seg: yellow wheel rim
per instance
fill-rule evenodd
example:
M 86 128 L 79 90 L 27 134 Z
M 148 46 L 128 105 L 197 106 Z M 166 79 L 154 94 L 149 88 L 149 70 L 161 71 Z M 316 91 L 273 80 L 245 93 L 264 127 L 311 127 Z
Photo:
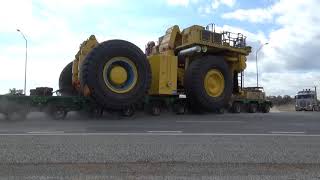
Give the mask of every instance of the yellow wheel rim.
M 224 76 L 223 75 L 219 70 L 215 69 L 210 69 L 206 74 L 204 80 L 204 84 L 205 90 L 208 95 L 212 97 L 219 97 L 223 93 L 225 86 Z
M 128 58 L 124 57 L 115 57 L 106 62 L 104 66 L 103 71 L 103 79 L 107 88 L 116 93 L 117 93 L 121 94 L 126 93 L 133 89 L 137 83 L 138 77 L 137 68 L 133 61 Z
M 120 66 L 115 66 L 111 69 L 110 74 L 110 80 L 115 84 L 120 85 L 124 83 L 127 79 L 128 74 L 127 73 L 126 69 Z

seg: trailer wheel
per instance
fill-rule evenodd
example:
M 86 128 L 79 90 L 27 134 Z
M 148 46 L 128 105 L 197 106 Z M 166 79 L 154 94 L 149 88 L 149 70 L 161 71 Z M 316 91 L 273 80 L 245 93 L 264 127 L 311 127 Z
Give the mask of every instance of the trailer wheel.
M 257 105 L 256 103 L 250 103 L 249 106 L 249 113 L 256 113 L 257 111 L 258 106 Z
M 48 106 L 46 110 L 45 110 L 47 114 L 51 117 L 56 120 L 60 120 L 65 119 L 66 116 L 68 112 L 62 107 L 54 106 L 49 106 L 49 108 Z
M 6 110 L 5 111 L 5 116 L 7 120 L 17 120 L 26 119 L 26 117 L 29 111 L 29 109 L 28 105 L 21 103 L 7 102 L 6 105 L 8 106 Z
M 60 120 L 65 119 L 65 118 L 67 114 L 67 112 L 63 110 L 58 110 L 54 112 L 53 111 L 52 117 L 57 120 Z
M 159 116 L 161 112 L 161 111 L 160 107 L 156 106 L 152 107 L 152 112 L 151 112 L 153 116 Z
M 187 110 L 187 109 L 186 105 L 187 107 L 185 100 L 180 100 L 176 101 L 173 105 L 173 109 L 176 114 L 181 115 L 185 114 Z
M 205 111 L 214 112 L 218 109 L 225 107 L 228 103 L 231 97 L 233 88 L 232 75 L 228 65 L 222 57 L 216 56 L 205 56 L 198 59 L 193 60 L 186 71 L 184 79 L 185 83 L 184 84 L 186 92 L 187 98 L 189 98 L 195 108 L 204 110 Z
M 191 113 L 196 114 L 204 114 L 205 112 L 205 110 L 203 108 L 196 105 L 197 103 L 192 100 L 193 99 L 188 99 L 187 104 L 187 108 Z
M 237 102 L 234 102 L 232 106 L 232 112 L 235 113 L 240 113 L 241 111 L 241 103 Z
M 90 119 L 91 118 L 95 119 L 99 119 L 103 116 L 104 110 L 102 108 L 93 108 L 95 109 L 91 109 L 89 112 Z
M 270 105 L 268 104 L 264 104 L 262 108 L 262 112 L 265 113 L 269 113 L 270 111 Z
M 90 96 L 93 100 L 107 109 L 116 110 L 122 110 L 141 102 L 147 93 L 151 84 L 151 68 L 145 54 L 135 45 L 129 42 L 121 40 L 110 40 L 99 44 L 88 54 L 80 67 L 80 82 L 82 90 L 85 96 Z
M 151 102 L 150 105 L 150 111 L 151 115 L 155 116 L 159 116 L 161 112 L 161 103 L 159 102 Z
M 215 112 L 218 114 L 224 114 L 225 112 L 225 108 L 218 108 L 218 110 L 217 108 Z
M 135 111 L 133 107 L 130 107 L 126 108 L 122 110 L 121 111 L 121 115 L 125 117 L 132 117 L 135 113 Z
M 176 114 L 181 115 L 185 114 L 186 113 L 186 109 L 185 105 L 181 104 L 178 104 L 176 108 Z

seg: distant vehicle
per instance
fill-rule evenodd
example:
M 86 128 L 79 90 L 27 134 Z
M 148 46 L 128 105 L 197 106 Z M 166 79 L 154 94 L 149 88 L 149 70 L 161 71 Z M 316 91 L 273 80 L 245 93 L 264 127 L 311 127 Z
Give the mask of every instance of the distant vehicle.
M 309 89 L 304 89 L 301 91 L 299 91 L 295 97 L 295 110 L 298 111 L 319 111 L 319 103 L 317 99 L 317 93 L 316 88 L 314 91 Z

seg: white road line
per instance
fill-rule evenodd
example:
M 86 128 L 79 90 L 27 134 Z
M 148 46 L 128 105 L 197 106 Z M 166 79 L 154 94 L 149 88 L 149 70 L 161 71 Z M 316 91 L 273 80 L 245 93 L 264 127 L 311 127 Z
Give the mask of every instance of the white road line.
M 273 131 L 270 133 L 275 134 L 303 134 L 306 132 L 289 132 L 277 131 Z
M 149 133 L 182 133 L 182 131 L 146 131 Z
M 7 134 L 1 133 L 0 136 L 276 136 L 305 137 L 320 137 L 320 134 L 251 134 L 231 133 L 51 133 L 53 134 L 45 133 L 41 133 L 37 134 L 33 133 L 32 134 L 28 133 L 23 133 Z
M 28 132 L 26 133 L 33 134 L 62 134 L 65 132 L 63 131 L 30 131 L 32 132 Z
M 182 120 L 178 121 L 175 122 L 179 123 L 230 123 L 245 122 L 243 121 L 204 121 L 190 120 Z

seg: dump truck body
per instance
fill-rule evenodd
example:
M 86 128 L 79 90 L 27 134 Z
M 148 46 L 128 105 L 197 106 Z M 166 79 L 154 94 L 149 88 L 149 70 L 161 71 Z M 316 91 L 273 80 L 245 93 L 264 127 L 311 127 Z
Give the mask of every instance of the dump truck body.
M 213 112 L 226 107 L 230 101 L 232 96 L 240 93 L 239 75 L 243 76 L 243 72 L 246 67 L 246 57 L 251 51 L 251 47 L 246 45 L 246 37 L 240 33 L 233 33 L 225 31 L 217 32 L 213 23 L 205 27 L 197 25 L 191 26 L 180 31 L 179 26 L 175 25 L 167 29 L 164 35 L 158 38 L 158 42 L 151 41 L 146 45 L 145 54 L 136 46 L 129 42 L 121 40 L 111 40 L 99 43 L 93 35 L 81 44 L 80 48 L 72 64 L 72 86 L 80 95 L 89 97 L 105 108 L 113 110 L 130 109 L 144 102 L 145 97 L 149 96 L 156 101 L 155 99 L 167 98 L 167 99 L 179 97 L 185 94 L 188 104 L 198 104 L 194 109 L 196 111 Z M 69 81 L 65 70 L 61 75 L 60 83 Z M 73 90 L 65 94 L 73 93 Z
M 216 32 L 213 25 L 211 29 L 196 25 L 192 26 L 180 31 L 179 26 L 175 25 L 167 29 L 165 35 L 160 37 L 157 43 L 152 41 L 147 44 L 145 53 L 148 57 L 149 61 L 156 58 L 167 60 L 167 62 L 174 62 L 178 60 L 177 66 L 172 67 L 168 64 L 167 69 L 162 70 L 164 76 L 173 72 L 172 69 L 176 68 L 176 78 L 168 80 L 164 80 L 160 78 L 152 78 L 151 89 L 157 91 L 159 96 L 167 95 L 186 94 L 188 99 L 199 105 L 204 111 L 214 111 L 225 106 L 230 99 L 233 93 L 239 93 L 238 85 L 232 82 L 238 82 L 238 76 L 246 67 L 246 57 L 251 51 L 251 47 L 246 45 L 246 37 L 240 33 L 222 32 Z M 161 91 L 174 81 L 178 84 L 171 86 L 171 94 L 168 94 L 167 91 Z M 151 66 L 151 70 L 153 74 L 157 75 L 159 71 L 158 66 Z M 158 85 L 163 83 L 163 87 Z M 198 79 L 198 81 L 191 80 Z

